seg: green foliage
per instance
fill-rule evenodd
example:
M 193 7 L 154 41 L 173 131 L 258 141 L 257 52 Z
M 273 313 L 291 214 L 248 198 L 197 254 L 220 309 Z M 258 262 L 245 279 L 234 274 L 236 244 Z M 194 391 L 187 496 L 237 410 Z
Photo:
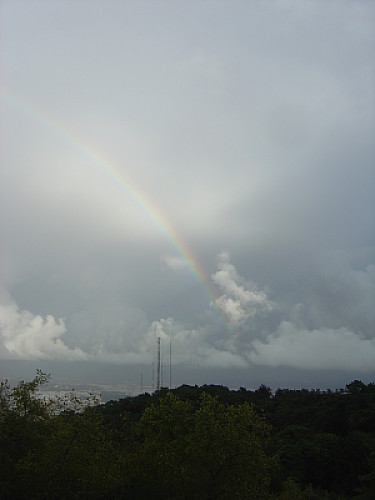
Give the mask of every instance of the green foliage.
M 31 475 L 39 480 L 40 489 L 48 493 L 48 498 L 66 498 L 66 491 L 71 492 L 68 498 L 105 498 L 108 485 L 114 488 L 116 481 L 116 455 L 106 435 L 106 431 L 102 424 L 102 420 L 95 411 L 88 410 L 83 415 L 71 413 L 52 419 L 51 434 L 45 445 L 43 457 Z
M 145 410 L 140 420 L 137 430 L 140 439 L 132 469 L 137 471 L 132 482 L 137 498 L 253 498 L 266 498 L 269 492 L 270 476 L 273 462 L 264 453 L 264 442 L 268 435 L 269 429 L 263 418 L 259 417 L 252 406 L 245 404 L 237 407 L 220 403 L 218 399 L 204 393 L 197 410 L 190 402 L 184 402 L 169 393 L 156 404 Z
M 175 492 L 173 498 L 184 497 L 187 477 L 185 473 L 186 463 L 186 449 L 193 418 L 191 404 L 181 401 L 169 393 L 156 404 L 151 406 L 145 410 L 135 430 L 135 434 L 137 441 L 129 460 L 130 468 L 133 472 L 132 483 L 132 493 L 139 498 L 171 498 L 170 493 Z
M 1 499 L 67 498 L 67 490 L 70 498 L 104 498 L 107 484 L 106 480 L 111 476 L 109 470 L 115 471 L 115 467 L 110 462 L 114 455 L 107 444 L 104 430 L 101 426 L 101 417 L 93 411 L 87 411 L 84 415 L 70 414 L 53 417 L 48 411 L 48 407 L 36 398 L 36 392 L 43 383 L 47 382 L 49 377 L 38 370 L 36 376 L 30 383 L 21 382 L 11 390 L 7 381 L 1 385 L 0 414 L 0 495 Z
M 325 491 L 315 491 L 310 484 L 304 489 L 299 486 L 293 479 L 288 478 L 283 484 L 281 494 L 276 497 L 279 500 L 328 500 L 333 498 Z M 338 500 L 340 498 L 334 497 Z
M 36 393 L 41 385 L 45 384 L 51 376 L 44 373 L 40 370 L 37 370 L 36 375 L 32 381 L 28 382 L 21 382 L 11 390 L 8 381 L 1 382 L 0 393 L 0 418 L 11 413 L 18 416 L 24 416 L 30 419 L 34 420 L 47 417 L 46 407 L 36 398 Z
M 171 392 L 164 390 L 87 409 L 82 414 L 74 411 L 56 416 L 36 397 L 39 386 L 48 380 L 48 376 L 39 371 L 31 382 L 22 382 L 12 389 L 6 381 L 0 384 L 0 499 L 56 499 L 60 498 L 83 499 L 195 499 L 257 499 L 270 498 L 286 500 L 366 498 L 374 498 L 375 442 L 375 385 L 354 381 L 343 390 L 332 392 L 279 390 L 273 395 L 269 388 L 262 386 L 256 391 L 245 390 L 231 391 L 225 387 L 212 385 L 200 387 L 183 386 Z
M 269 492 L 270 478 L 273 462 L 266 455 L 264 450 L 265 441 L 269 434 L 269 428 L 264 419 L 256 413 L 254 407 L 247 403 L 237 406 L 222 404 L 218 399 L 208 395 L 203 395 L 200 407 L 194 415 L 194 425 L 190 434 L 187 452 L 191 461 L 192 471 L 191 486 L 196 498 L 266 498 Z
M 34 395 L 40 386 L 48 380 L 48 376 L 38 370 L 36 376 L 30 383 L 20 382 L 15 388 L 11 389 L 7 381 L 1 383 L 0 396 L 0 461 L 2 465 L 0 469 L 0 490 L 3 498 L 23 497 L 25 480 L 29 478 L 29 469 L 32 464 L 38 461 L 43 454 L 44 448 L 45 436 L 48 431 L 50 421 L 48 413 L 45 407 Z
M 268 456 L 278 456 L 280 466 L 271 476 L 271 488 L 275 495 L 281 494 L 283 483 L 289 479 L 297 485 L 303 498 L 354 498 L 357 494 L 361 498 L 372 497 L 373 480 L 373 462 L 371 457 L 375 455 L 375 384 L 366 385 L 361 382 L 355 381 L 342 390 L 334 391 L 306 390 L 279 390 L 273 395 L 267 386 L 261 386 L 257 391 L 251 391 L 241 388 L 237 391 L 231 391 L 225 387 L 212 385 L 200 387 L 196 386 L 181 386 L 172 392 L 181 399 L 190 403 L 193 412 L 199 410 L 204 392 L 218 398 L 221 403 L 236 407 L 246 403 L 254 405 L 259 417 L 263 413 L 272 427 L 269 439 L 265 439 L 264 446 Z M 134 408 L 137 404 L 132 397 L 119 402 L 122 408 Z M 160 393 L 148 397 L 148 404 L 156 404 L 160 398 Z M 132 411 L 131 416 L 133 423 L 137 420 L 137 414 Z M 112 415 L 116 413 L 116 403 L 111 406 Z M 192 490 L 195 481 L 191 480 L 188 487 Z M 202 466 L 199 471 L 206 474 Z M 101 411 L 107 412 L 104 406 Z M 138 418 L 143 414 L 140 410 Z

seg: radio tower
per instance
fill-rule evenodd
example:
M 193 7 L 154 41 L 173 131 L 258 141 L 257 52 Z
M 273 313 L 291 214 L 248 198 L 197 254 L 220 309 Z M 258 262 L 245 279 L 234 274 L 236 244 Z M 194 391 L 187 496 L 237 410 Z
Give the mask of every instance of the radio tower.
M 161 372 L 160 352 L 160 337 L 158 337 L 157 340 L 157 381 L 156 390 L 158 391 L 160 390 Z
M 171 338 L 170 340 L 170 345 L 169 362 L 169 387 L 171 390 L 172 386 L 172 353 Z

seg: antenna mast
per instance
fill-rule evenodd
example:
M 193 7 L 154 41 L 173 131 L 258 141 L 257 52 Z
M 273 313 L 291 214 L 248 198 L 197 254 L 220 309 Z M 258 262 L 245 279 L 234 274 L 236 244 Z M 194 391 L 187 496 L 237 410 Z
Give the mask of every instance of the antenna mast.
M 172 386 L 172 355 L 171 338 L 170 340 L 170 346 L 169 367 L 169 387 L 171 390 Z
M 160 389 L 161 370 L 160 353 L 160 337 L 158 337 L 157 340 L 157 383 L 156 390 L 159 391 Z

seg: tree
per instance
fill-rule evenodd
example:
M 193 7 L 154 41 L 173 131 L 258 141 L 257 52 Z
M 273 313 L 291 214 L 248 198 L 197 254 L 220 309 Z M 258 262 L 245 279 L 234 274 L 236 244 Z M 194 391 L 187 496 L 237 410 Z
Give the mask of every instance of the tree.
M 265 454 L 265 446 L 270 430 L 264 418 L 256 413 L 254 406 L 246 403 L 237 406 L 222 404 L 218 399 L 207 395 L 203 395 L 200 407 L 195 414 L 194 425 L 189 437 L 189 444 L 187 449 L 191 470 L 191 482 L 195 498 L 210 498 L 214 499 L 225 498 L 267 498 L 269 492 L 270 476 L 275 462 Z
M 138 498 L 197 498 L 201 499 L 242 498 L 267 498 L 269 490 L 270 478 L 273 462 L 264 451 L 265 441 L 268 436 L 269 428 L 264 419 L 256 413 L 254 408 L 247 403 L 237 406 L 221 404 L 217 398 L 204 394 L 201 399 L 199 407 L 195 410 L 191 404 L 180 400 L 171 394 L 167 394 L 158 404 L 146 409 L 139 423 L 138 430 L 141 441 L 135 455 L 137 458 L 132 467 L 138 480 L 132 480 Z
M 38 370 L 34 379 L 27 383 L 23 381 L 11 390 L 7 381 L 1 383 L 0 390 L 0 489 L 2 498 L 16 498 L 31 497 L 30 493 L 25 486 L 29 479 L 29 471 L 42 457 L 50 423 L 50 418 L 46 408 L 36 397 L 36 393 L 40 386 L 48 380 L 49 376 Z
M 47 418 L 46 406 L 36 397 L 36 393 L 43 384 L 47 383 L 50 378 L 51 377 L 40 370 L 36 370 L 36 375 L 32 381 L 28 382 L 21 381 L 18 385 L 11 389 L 8 381 L 6 380 L 1 382 L 0 389 L 0 418 L 10 414 L 27 417 L 32 420 L 36 420 L 42 418 Z
M 35 396 L 41 384 L 47 382 L 49 376 L 38 370 L 36 376 L 31 382 L 21 382 L 11 390 L 7 381 L 0 385 L 0 499 L 49 499 L 68 498 L 108 498 L 112 488 L 117 486 L 117 456 L 110 440 L 110 432 L 104 429 L 100 415 L 92 407 L 80 415 L 73 411 L 59 415 L 52 415 L 45 404 Z
M 132 471 L 130 481 L 126 488 L 131 488 L 131 497 L 144 498 L 187 498 L 187 489 L 186 450 L 193 417 L 191 404 L 180 400 L 168 392 L 159 402 L 145 409 L 141 418 L 135 429 L 134 444 L 130 454 L 125 459 L 124 465 L 128 472 Z

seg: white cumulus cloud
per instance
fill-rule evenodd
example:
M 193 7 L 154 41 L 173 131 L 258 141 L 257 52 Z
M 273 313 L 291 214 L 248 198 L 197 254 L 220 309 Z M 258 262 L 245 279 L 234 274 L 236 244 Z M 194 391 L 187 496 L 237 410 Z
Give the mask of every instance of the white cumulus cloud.
M 229 253 L 223 252 L 218 255 L 218 270 L 212 274 L 212 279 L 223 293 L 215 301 L 217 306 L 223 313 L 230 325 L 238 327 L 259 313 L 269 312 L 274 309 L 275 305 L 268 297 L 267 293 L 263 290 L 259 290 L 255 284 L 250 282 L 246 282 L 237 272 L 236 268 L 230 261 Z
M 56 320 L 51 314 L 44 317 L 34 314 L 27 310 L 20 310 L 17 304 L 13 300 L 6 303 L 0 305 L 0 341 L 2 356 L 17 359 L 60 359 L 79 360 L 87 359 L 88 355 L 79 348 L 71 349 L 65 344 L 61 338 L 66 333 L 66 327 L 63 319 Z

